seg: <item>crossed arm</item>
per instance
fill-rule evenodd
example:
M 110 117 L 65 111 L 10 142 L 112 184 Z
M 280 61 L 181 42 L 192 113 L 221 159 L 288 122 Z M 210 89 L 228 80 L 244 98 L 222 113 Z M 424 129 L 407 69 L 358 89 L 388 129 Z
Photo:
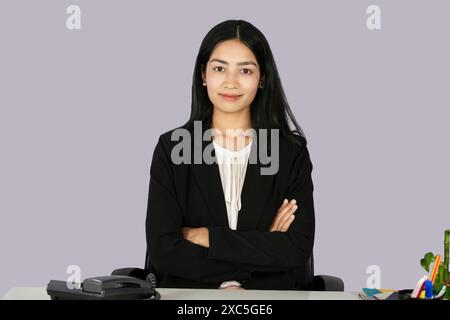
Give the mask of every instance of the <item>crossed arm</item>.
M 155 267 L 165 273 L 192 280 L 210 283 L 221 283 L 225 281 L 250 279 L 253 271 L 267 272 L 280 271 L 303 265 L 308 261 L 314 241 L 314 212 L 312 194 L 311 167 L 307 151 L 296 159 L 286 195 L 289 199 L 295 199 L 297 203 L 283 201 L 268 231 L 239 231 L 221 227 L 184 228 L 181 208 L 179 207 L 173 183 L 173 175 L 168 148 L 160 140 L 155 150 L 152 163 L 146 226 L 147 243 L 151 260 Z
M 298 207 L 295 198 L 288 202 L 288 199 L 284 199 L 284 200 L 277 212 L 269 231 L 272 232 L 286 232 L 291 224 L 295 218 L 294 214 Z M 206 227 L 193 228 L 186 227 L 182 228 L 183 238 L 190 242 L 194 244 L 199 245 L 205 248 L 209 248 L 209 229 Z
M 274 232 L 278 231 L 281 232 L 286 232 L 291 224 L 295 218 L 294 214 L 297 209 L 296 200 L 294 199 L 289 202 L 288 199 L 284 199 L 284 200 L 276 215 L 272 224 L 269 231 Z M 183 238 L 192 243 L 201 246 L 205 248 L 209 248 L 209 230 L 207 227 L 193 228 L 185 227 L 182 228 Z M 229 282 L 223 282 L 220 288 L 228 290 L 233 289 L 239 289 L 244 290 L 239 282 L 235 281 L 231 281 Z

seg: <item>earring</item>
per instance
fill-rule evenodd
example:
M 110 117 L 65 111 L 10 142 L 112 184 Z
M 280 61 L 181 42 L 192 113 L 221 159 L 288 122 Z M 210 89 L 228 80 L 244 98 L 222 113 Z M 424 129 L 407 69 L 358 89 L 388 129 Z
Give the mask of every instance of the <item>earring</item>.
M 263 88 L 263 86 L 261 82 L 259 88 Z
M 206 86 L 206 82 L 204 80 L 203 82 L 203 86 Z

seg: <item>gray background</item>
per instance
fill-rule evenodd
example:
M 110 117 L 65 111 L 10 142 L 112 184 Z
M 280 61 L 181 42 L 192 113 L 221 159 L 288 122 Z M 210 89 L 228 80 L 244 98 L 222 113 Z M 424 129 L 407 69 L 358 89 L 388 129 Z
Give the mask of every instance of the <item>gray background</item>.
M 243 18 L 253 23 L 266 35 L 272 48 L 289 102 L 308 139 L 314 171 L 317 234 L 315 246 L 316 273 L 334 274 L 345 279 L 347 290 L 358 290 L 366 285 L 368 265 L 378 265 L 381 269 L 381 286 L 387 288 L 413 287 L 422 273 L 418 260 L 428 251 L 443 253 L 443 233 L 450 225 L 448 202 L 450 153 L 448 146 L 450 47 L 448 43 L 450 2 L 446 1 L 263 1 L 35 1 L 1 0 L 0 5 L 0 125 L 1 156 L 0 177 L 0 296 L 13 286 L 45 286 L 50 279 L 66 279 L 66 266 L 74 264 L 81 266 L 82 278 L 106 274 L 118 266 L 143 266 L 145 249 L 144 223 L 146 211 L 150 163 L 153 149 L 160 134 L 185 122 L 189 115 L 192 72 L 201 40 L 215 24 L 230 18 Z M 69 31 L 66 27 L 66 7 L 77 3 L 82 9 L 82 31 Z M 366 7 L 371 4 L 380 5 L 382 12 L 382 31 L 369 31 L 366 27 Z

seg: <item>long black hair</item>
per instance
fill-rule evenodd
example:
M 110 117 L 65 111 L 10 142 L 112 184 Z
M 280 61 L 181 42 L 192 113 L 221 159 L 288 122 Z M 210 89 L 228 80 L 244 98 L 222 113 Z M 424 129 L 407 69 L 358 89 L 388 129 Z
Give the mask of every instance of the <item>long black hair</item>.
M 261 89 L 260 87 L 251 105 L 251 117 L 253 128 L 257 131 L 260 129 L 280 129 L 280 135 L 294 142 L 300 142 L 293 135 L 301 136 L 306 144 L 306 139 L 291 110 L 287 101 L 270 47 L 265 37 L 257 28 L 247 21 L 241 20 L 227 20 L 213 27 L 206 35 L 202 42 L 197 57 L 193 77 L 191 111 L 190 118 L 185 125 L 189 126 L 193 125 L 194 121 L 211 121 L 213 106 L 208 96 L 206 87 L 202 85 L 203 83 L 202 74 L 205 70 L 206 65 L 215 47 L 222 42 L 228 40 L 237 39 L 249 48 L 256 57 L 260 68 L 261 80 L 264 76 Z M 294 127 L 292 131 L 289 125 L 289 119 Z

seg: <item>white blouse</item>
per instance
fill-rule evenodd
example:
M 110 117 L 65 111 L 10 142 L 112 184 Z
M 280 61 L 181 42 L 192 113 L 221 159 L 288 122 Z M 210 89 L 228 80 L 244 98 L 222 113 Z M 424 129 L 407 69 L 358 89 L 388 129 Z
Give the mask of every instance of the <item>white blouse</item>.
M 219 168 L 227 211 L 229 225 L 230 229 L 236 230 L 238 218 L 238 214 L 241 208 L 241 194 L 246 172 L 249 156 L 253 139 L 245 147 L 237 151 L 227 149 L 213 141 L 217 162 Z
M 248 160 L 253 139 L 245 147 L 237 151 L 227 149 L 213 141 L 217 162 L 219 168 L 226 205 L 228 220 L 230 229 L 236 230 L 238 218 L 238 214 L 241 208 L 241 194 L 245 178 Z M 224 288 L 231 285 L 235 285 L 240 286 L 241 284 L 236 281 L 226 281 L 221 284 L 219 288 Z

